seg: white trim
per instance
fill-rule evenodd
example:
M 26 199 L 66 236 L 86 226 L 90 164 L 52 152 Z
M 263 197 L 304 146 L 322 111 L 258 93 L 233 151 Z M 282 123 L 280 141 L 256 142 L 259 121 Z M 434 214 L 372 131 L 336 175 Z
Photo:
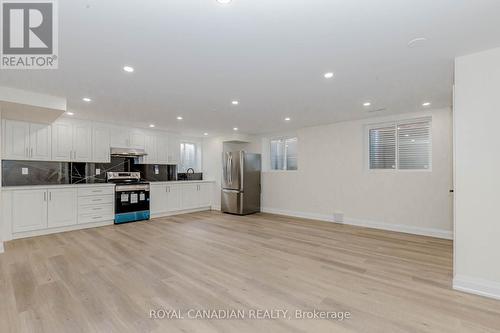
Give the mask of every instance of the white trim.
M 426 236 L 453 240 L 453 235 L 452 231 L 432 228 L 425 228 L 413 226 L 391 224 L 380 222 L 344 217 L 343 225 L 344 224 L 390 231 Z M 275 209 L 273 208 L 263 207 L 262 212 L 281 215 L 296 217 L 329 222 L 335 222 L 333 215 L 318 214 Z
M 188 209 L 176 211 L 169 212 L 155 213 L 151 213 L 151 218 L 156 218 L 184 214 L 197 212 L 211 210 L 211 207 L 209 206 L 205 207 L 191 209 Z
M 453 232 L 449 230 L 440 229 L 432 228 L 426 228 L 414 226 L 394 224 L 390 224 L 382 222 L 373 221 L 351 218 L 345 218 L 344 221 L 345 224 L 364 227 L 397 232 L 426 236 L 439 238 L 453 240 Z
M 453 289 L 464 292 L 478 295 L 496 299 L 500 299 L 500 283 L 483 279 L 456 275 L 453 280 Z
M 2 241 L 0 241 L 0 253 L 4 253 L 4 245 Z
M 221 206 L 219 205 L 212 205 L 211 210 L 217 211 L 221 211 Z
M 107 221 L 93 223 L 79 224 L 68 226 L 54 228 L 38 230 L 22 232 L 14 233 L 12 235 L 12 239 L 17 239 L 45 235 L 63 232 L 70 231 L 85 229 L 104 226 L 109 225 L 113 225 L 115 220 L 109 220 Z
M 265 213 L 295 217 L 308 219 L 315 220 L 330 222 L 335 222 L 333 218 L 333 216 L 321 214 L 311 213 L 299 212 L 295 211 L 283 210 L 265 207 L 262 207 L 261 211 Z

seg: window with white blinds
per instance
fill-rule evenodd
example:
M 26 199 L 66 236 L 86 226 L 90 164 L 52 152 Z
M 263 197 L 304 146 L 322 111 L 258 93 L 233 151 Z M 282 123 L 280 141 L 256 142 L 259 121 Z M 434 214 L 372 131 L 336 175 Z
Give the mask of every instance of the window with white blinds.
M 396 122 L 391 124 L 375 125 L 369 127 L 369 168 L 374 170 L 380 169 L 419 170 L 431 170 L 432 147 L 431 122 L 431 118 L 425 118 Z
M 271 170 L 298 170 L 298 140 L 295 136 L 290 138 L 277 138 L 270 140 L 270 156 Z
M 185 142 L 180 143 L 180 160 L 179 171 L 186 172 L 190 168 L 197 170 L 198 168 L 198 157 L 197 146 L 195 143 Z

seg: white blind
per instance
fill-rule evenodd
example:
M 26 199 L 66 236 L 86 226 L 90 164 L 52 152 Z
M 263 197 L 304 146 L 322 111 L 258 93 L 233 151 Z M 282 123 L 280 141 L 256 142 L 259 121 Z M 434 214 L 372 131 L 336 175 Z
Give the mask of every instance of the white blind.
M 286 170 L 297 170 L 297 153 L 298 139 L 296 138 L 290 138 L 285 140 L 286 158 Z
M 399 169 L 414 170 L 425 169 L 429 169 L 431 164 L 431 124 L 429 119 L 411 123 L 400 123 L 398 126 L 398 165 Z
M 371 128 L 369 131 L 369 157 L 370 169 L 396 169 L 396 130 L 395 126 L 384 126 L 386 127 Z

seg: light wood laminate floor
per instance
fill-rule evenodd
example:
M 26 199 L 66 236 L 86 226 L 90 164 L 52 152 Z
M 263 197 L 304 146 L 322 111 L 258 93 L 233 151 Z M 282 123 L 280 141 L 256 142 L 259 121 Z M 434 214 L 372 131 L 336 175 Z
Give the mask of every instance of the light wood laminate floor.
M 500 332 L 500 302 L 451 290 L 453 242 L 431 238 L 266 214 L 241 217 L 212 212 L 201 212 L 136 223 L 75 231 L 7 242 L 5 254 L 0 255 L 0 332 L 363 332 Z M 272 320 L 238 320 L 150 319 L 150 309 L 179 309 L 184 315 L 188 309 L 286 309 L 292 315 L 290 319 Z M 293 318 L 296 310 L 350 311 L 352 318 L 342 321 Z

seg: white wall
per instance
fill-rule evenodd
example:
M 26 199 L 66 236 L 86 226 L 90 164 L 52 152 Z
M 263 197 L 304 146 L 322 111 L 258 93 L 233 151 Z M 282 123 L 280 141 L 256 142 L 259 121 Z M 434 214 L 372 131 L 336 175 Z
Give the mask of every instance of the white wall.
M 500 298 L 500 143 L 498 127 L 500 123 L 500 48 L 492 50 L 462 57 L 456 59 L 455 76 L 455 180 L 456 184 L 455 213 L 455 269 L 454 288 Z
M 448 192 L 452 187 L 452 123 L 451 110 L 445 109 L 398 116 L 402 119 L 432 115 L 433 155 L 432 171 L 369 171 L 366 165 L 367 146 L 366 125 L 389 120 L 388 118 L 351 121 L 301 129 L 297 132 L 299 141 L 298 159 L 299 171 L 263 172 L 263 206 L 265 211 L 334 221 L 333 215 L 336 211 L 344 213 L 344 223 L 370 226 L 385 229 L 451 238 L 452 234 L 452 195 Z M 267 160 L 268 149 L 264 145 L 263 160 Z

